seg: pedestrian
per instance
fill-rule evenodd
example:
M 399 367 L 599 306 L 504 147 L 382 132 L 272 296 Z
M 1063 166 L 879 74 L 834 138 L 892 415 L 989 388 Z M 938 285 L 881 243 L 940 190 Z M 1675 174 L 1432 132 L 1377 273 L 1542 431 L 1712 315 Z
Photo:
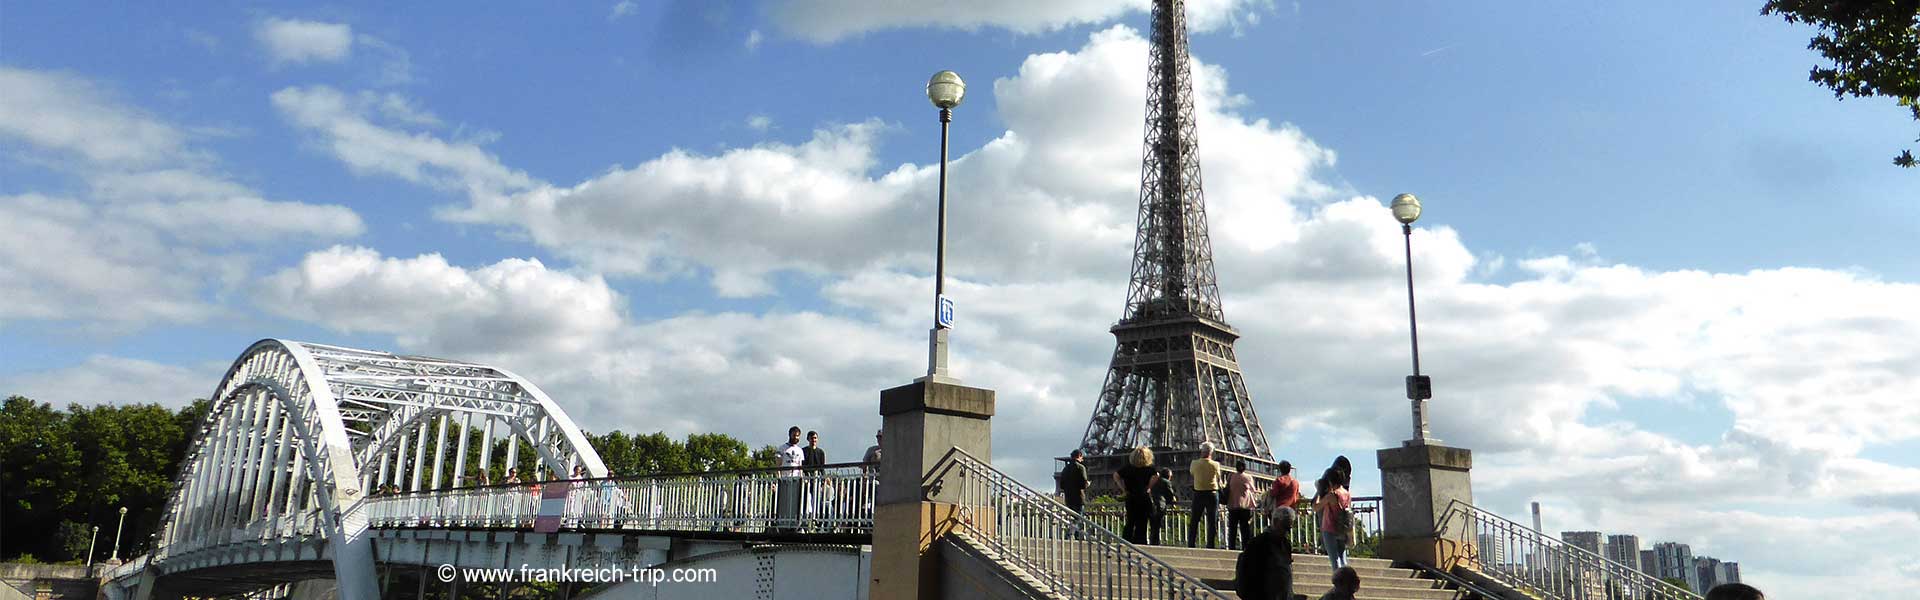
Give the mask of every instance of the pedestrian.
M 862 459 L 863 463 L 877 463 L 881 461 L 882 451 L 881 443 L 882 439 L 882 432 L 877 430 L 875 436 L 875 444 L 866 449 Z
M 1254 492 L 1256 488 L 1251 475 L 1246 472 L 1245 461 L 1234 461 L 1235 473 L 1227 478 L 1226 493 L 1226 504 L 1228 508 L 1228 549 L 1243 549 L 1245 544 L 1253 537 L 1252 521 L 1255 507 Z
M 1154 460 L 1152 451 L 1145 445 L 1133 449 L 1129 458 L 1129 465 L 1118 470 L 1113 475 L 1116 486 L 1122 491 L 1125 505 L 1125 515 L 1123 539 L 1137 545 L 1146 543 L 1147 525 L 1153 509 L 1149 491 L 1159 479 L 1159 473 L 1153 468 Z
M 1189 474 L 1193 478 L 1188 531 L 1188 548 L 1196 547 L 1201 522 L 1205 522 L 1208 549 L 1218 549 L 1218 515 L 1221 466 L 1213 460 L 1214 446 L 1210 441 L 1201 444 L 1200 457 L 1190 463 Z
M 1351 567 L 1344 566 L 1337 568 L 1332 577 L 1333 589 L 1320 597 L 1320 600 L 1354 600 L 1361 586 L 1360 578 L 1355 570 Z
M 788 441 L 777 449 L 776 456 L 780 469 L 777 473 L 776 500 L 777 513 L 775 530 L 783 532 L 797 531 L 800 496 L 800 485 L 801 467 L 805 459 L 806 452 L 800 442 L 801 436 L 801 428 L 794 426 L 788 429 Z
M 1236 562 L 1235 589 L 1240 597 L 1247 600 L 1293 600 L 1292 544 L 1285 532 L 1292 528 L 1291 513 L 1269 512 L 1268 526 L 1261 534 L 1250 539 Z
M 1725 583 L 1714 587 L 1705 595 L 1705 600 L 1765 600 L 1763 593 L 1756 588 L 1742 583 Z
M 1061 471 L 1059 482 L 1065 505 L 1071 510 L 1076 513 L 1084 514 L 1085 491 L 1090 487 L 1089 475 L 1084 464 L 1084 452 L 1080 449 L 1075 449 L 1070 453 L 1070 457 Z
M 504 484 L 517 484 L 521 483 L 518 473 L 517 468 L 509 468 L 506 473 L 506 477 L 503 481 Z
M 807 445 L 804 449 L 803 466 L 816 467 L 807 471 L 812 472 L 817 472 L 819 467 L 827 464 L 826 454 L 823 448 L 819 446 L 819 434 L 815 431 L 808 431 L 806 435 Z
M 1177 505 L 1178 501 L 1172 482 L 1173 474 L 1171 468 L 1161 467 L 1159 479 L 1152 488 L 1151 492 L 1154 510 L 1149 530 L 1149 543 L 1153 545 L 1161 545 L 1165 543 L 1164 532 L 1169 512 Z
M 1297 520 L 1298 516 L 1294 508 L 1300 498 L 1300 483 L 1291 475 L 1292 467 L 1291 462 L 1283 460 L 1278 465 L 1279 475 L 1270 486 L 1265 498 L 1265 510 L 1279 518 L 1291 523 Z
M 803 465 L 805 468 L 803 512 L 810 526 L 817 526 L 831 506 L 830 498 L 831 492 L 825 479 L 823 466 L 827 464 L 827 458 L 824 450 L 819 444 L 820 438 L 818 432 L 809 430 L 806 434 L 807 445 L 804 449 Z
M 1316 502 L 1315 511 L 1319 518 L 1322 542 L 1333 568 L 1338 569 L 1348 566 L 1347 552 L 1352 542 L 1351 536 L 1352 528 L 1351 496 L 1347 489 L 1347 475 L 1341 471 L 1328 469 L 1328 491 Z

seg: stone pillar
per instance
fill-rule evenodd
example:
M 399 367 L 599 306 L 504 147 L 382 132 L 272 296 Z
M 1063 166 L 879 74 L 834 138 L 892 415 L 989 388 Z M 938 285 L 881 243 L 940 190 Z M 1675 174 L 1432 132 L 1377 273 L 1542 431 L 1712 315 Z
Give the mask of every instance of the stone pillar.
M 875 511 L 870 597 L 876 600 L 937 600 L 940 596 L 939 567 L 930 547 L 951 528 L 952 504 L 922 501 L 921 479 L 952 447 L 960 447 L 981 460 L 991 460 L 990 420 L 994 407 L 995 391 L 933 380 L 921 380 L 910 384 L 882 391 L 880 411 L 883 417 L 883 446 Z
M 1471 452 L 1467 449 L 1428 444 L 1413 444 L 1400 447 L 1377 450 L 1377 457 L 1382 479 L 1384 522 L 1377 553 L 1381 558 L 1424 563 L 1446 571 L 1463 558 L 1474 540 L 1469 520 L 1459 516 L 1442 524 L 1451 502 L 1472 503 L 1470 478 Z

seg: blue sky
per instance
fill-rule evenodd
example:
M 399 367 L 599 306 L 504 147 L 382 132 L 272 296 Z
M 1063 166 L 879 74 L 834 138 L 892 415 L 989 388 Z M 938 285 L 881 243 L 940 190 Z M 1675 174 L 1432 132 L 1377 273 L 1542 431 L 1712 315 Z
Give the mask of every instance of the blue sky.
M 0 391 L 61 402 L 183 402 L 212 388 L 228 360 L 256 338 L 278 337 L 491 361 L 527 375 L 599 429 L 717 431 L 770 442 L 793 420 L 856 452 L 876 425 L 873 392 L 917 375 L 930 273 L 932 178 L 937 124 L 921 88 L 933 70 L 954 69 L 970 84 L 955 121 L 953 295 L 962 305 L 954 360 L 965 381 L 1001 390 L 1000 466 L 1035 480 L 1085 429 L 1121 305 L 1136 194 L 1145 56 L 1143 2 L 987 2 L 939 12 L 909 1 L 779 0 L 771 2 L 607 2 L 524 8 L 223 4 L 105 7 L 21 2 L 0 7 L 0 142 L 0 213 L 18 227 L 0 255 Z M 1416 239 L 1425 362 L 1436 379 L 1436 435 L 1479 451 L 1479 500 L 1511 517 L 1542 499 L 1552 528 L 1638 532 L 1742 563 L 1749 578 L 1808 593 L 1848 575 L 1891 590 L 1920 580 L 1855 548 L 1831 548 L 1832 564 L 1800 564 L 1787 552 L 1844 530 L 1899 541 L 1920 533 L 1920 414 L 1911 405 L 1917 324 L 1897 308 L 1920 300 L 1908 244 L 1920 218 L 1895 206 L 1920 194 L 1917 174 L 1888 164 L 1916 129 L 1889 100 L 1836 100 L 1806 80 L 1809 35 L 1742 3 L 1370 5 L 1213 0 L 1193 3 L 1203 155 L 1223 295 L 1261 416 L 1283 457 L 1305 466 L 1352 455 L 1368 492 L 1372 450 L 1404 437 L 1404 304 L 1397 233 L 1382 200 L 1417 192 L 1427 206 Z M 1705 494 L 1687 502 L 1650 492 L 1664 479 Z M 1834 507 L 1806 517 L 1804 499 Z

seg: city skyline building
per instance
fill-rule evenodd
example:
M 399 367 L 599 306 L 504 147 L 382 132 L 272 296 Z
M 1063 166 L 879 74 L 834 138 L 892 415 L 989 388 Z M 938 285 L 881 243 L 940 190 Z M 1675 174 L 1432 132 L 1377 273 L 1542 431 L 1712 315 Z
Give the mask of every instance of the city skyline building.
M 1641 561 L 1641 553 L 1639 536 L 1631 534 L 1615 534 L 1607 536 L 1604 556 L 1610 560 L 1627 566 L 1637 571 L 1642 570 Z

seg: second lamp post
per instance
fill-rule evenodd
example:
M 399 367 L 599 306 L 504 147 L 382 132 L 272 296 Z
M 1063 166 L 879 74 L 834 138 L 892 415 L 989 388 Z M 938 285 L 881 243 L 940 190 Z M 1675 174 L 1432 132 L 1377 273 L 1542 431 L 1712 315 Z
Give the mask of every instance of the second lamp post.
M 1413 437 L 1405 443 L 1410 446 L 1427 444 L 1434 441 L 1428 435 L 1426 401 L 1432 397 L 1430 377 L 1420 374 L 1417 328 L 1413 286 L 1413 273 L 1411 259 L 1411 224 L 1421 216 L 1422 209 L 1419 200 L 1412 194 L 1403 193 L 1396 196 L 1391 203 L 1391 212 L 1402 225 L 1406 251 L 1407 285 L 1409 304 L 1409 321 L 1411 338 L 1413 374 L 1406 379 L 1407 396 L 1412 404 Z
M 933 75 L 926 87 L 927 96 L 939 110 L 941 127 L 940 163 L 934 316 L 934 325 L 930 331 L 929 366 L 926 379 L 930 381 L 951 382 L 956 381 L 949 375 L 947 354 L 948 332 L 953 322 L 953 304 L 944 297 L 944 253 L 946 242 L 948 136 L 953 107 L 960 104 L 964 96 L 965 84 L 957 74 L 949 70 L 943 70 Z

